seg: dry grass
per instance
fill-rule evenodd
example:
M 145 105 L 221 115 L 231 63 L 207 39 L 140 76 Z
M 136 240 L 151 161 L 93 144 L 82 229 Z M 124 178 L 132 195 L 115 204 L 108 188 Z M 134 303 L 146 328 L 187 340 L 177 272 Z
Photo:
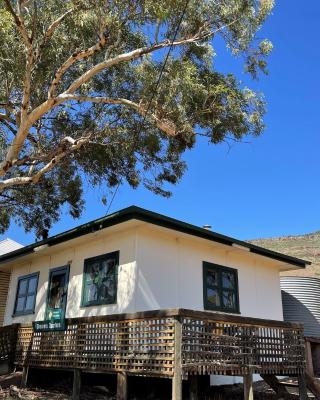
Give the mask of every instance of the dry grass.
M 298 236 L 291 236 L 283 237 L 252 240 L 250 243 L 272 250 L 312 262 L 312 265 L 307 267 L 306 269 L 301 269 L 282 273 L 282 275 L 293 276 L 308 276 L 320 278 L 320 231 L 312 233 Z

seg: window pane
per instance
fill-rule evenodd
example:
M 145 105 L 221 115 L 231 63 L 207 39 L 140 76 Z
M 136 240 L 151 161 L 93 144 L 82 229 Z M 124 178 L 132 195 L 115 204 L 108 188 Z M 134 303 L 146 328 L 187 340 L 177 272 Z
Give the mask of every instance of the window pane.
M 113 257 L 107 256 L 104 258 L 100 258 L 87 263 L 86 266 L 86 271 L 84 293 L 84 301 L 88 303 L 92 302 L 96 302 L 100 303 L 109 304 L 114 302 L 116 297 L 116 288 L 117 284 L 116 279 L 116 274 L 117 260 Z
M 25 297 L 20 297 L 17 299 L 16 308 L 16 312 L 20 312 L 24 311 L 24 309 Z
M 99 263 L 97 262 L 93 262 L 95 263 L 89 264 L 87 270 L 86 279 L 87 283 L 96 285 L 99 284 Z
M 116 260 L 114 259 L 107 259 L 102 261 L 102 268 L 103 272 L 107 275 L 110 275 L 115 273 Z
M 104 301 L 108 303 L 113 302 L 115 295 L 116 288 L 115 285 L 115 280 L 113 276 L 109 276 L 104 279 L 101 286 L 99 290 L 99 299 Z
M 98 295 L 97 288 L 95 284 L 89 284 L 91 285 L 87 285 L 86 290 L 87 290 L 86 295 L 86 301 L 88 302 L 97 301 L 98 299 Z
M 52 274 L 50 286 L 49 299 L 48 304 L 49 308 L 61 308 L 63 304 L 63 298 L 65 286 L 65 272 L 62 273 L 54 275 L 53 276 Z
M 218 284 L 218 272 L 214 271 L 207 271 L 207 276 L 206 278 L 208 287 L 209 286 L 217 286 Z
M 222 272 L 222 284 L 224 288 L 230 289 L 234 289 L 235 287 L 235 277 L 233 273 L 231 272 Z
M 25 309 L 25 311 L 31 311 L 33 310 L 35 297 L 34 295 L 30 295 L 32 296 L 28 296 L 27 299 Z
M 220 307 L 220 299 L 219 294 L 217 289 L 215 289 L 207 288 L 207 299 L 209 303 L 216 307 Z
M 204 294 L 204 308 L 215 310 L 219 310 L 227 312 L 234 312 L 239 309 L 238 298 L 238 291 L 237 270 L 222 265 L 218 265 L 205 261 L 203 262 Z
M 236 307 L 235 295 L 234 292 L 228 291 L 223 291 L 223 306 L 226 308 L 235 309 Z
M 97 260 L 97 262 L 93 262 L 93 263 L 88 265 L 86 277 L 87 297 L 86 295 L 87 299 L 88 302 L 97 301 L 98 299 L 99 289 L 101 285 L 103 279 L 103 275 L 101 271 L 100 270 L 100 264 Z
M 20 279 L 18 284 L 18 288 L 16 296 L 16 303 L 14 313 L 32 313 L 34 308 L 38 278 L 38 275 L 31 274 Z
M 29 279 L 28 293 L 35 293 L 36 291 L 37 282 L 37 278 L 36 276 Z
M 18 296 L 21 296 L 26 294 L 27 286 L 27 279 L 23 279 L 19 281 L 19 285 Z
M 98 289 L 98 296 L 99 300 L 106 303 L 110 303 L 114 301 L 115 293 L 116 291 L 115 272 L 116 263 L 114 259 L 106 259 L 101 261 L 100 267 L 101 277 L 101 282 Z

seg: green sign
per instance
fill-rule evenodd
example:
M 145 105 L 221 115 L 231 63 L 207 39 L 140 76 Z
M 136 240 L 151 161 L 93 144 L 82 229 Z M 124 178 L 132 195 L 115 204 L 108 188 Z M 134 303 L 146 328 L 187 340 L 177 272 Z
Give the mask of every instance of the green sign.
M 34 321 L 33 324 L 33 328 L 35 332 L 48 331 L 60 331 L 65 330 L 66 326 L 65 325 L 65 320 L 63 319 L 51 319 L 53 320 L 38 321 Z
M 47 313 L 47 319 L 50 320 L 61 320 L 62 318 L 62 313 L 63 315 L 61 308 L 56 309 L 52 309 L 48 308 Z

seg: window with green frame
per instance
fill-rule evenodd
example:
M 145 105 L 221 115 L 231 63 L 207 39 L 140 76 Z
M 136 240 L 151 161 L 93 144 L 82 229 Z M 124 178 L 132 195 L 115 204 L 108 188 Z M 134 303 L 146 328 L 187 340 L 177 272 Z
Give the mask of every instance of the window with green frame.
M 39 273 L 34 273 L 29 275 L 23 276 L 18 278 L 16 297 L 15 302 L 13 315 L 16 316 L 22 315 L 33 314 L 34 312 L 37 290 Z
M 203 262 L 203 279 L 204 301 L 204 309 L 228 312 L 239 313 L 239 304 L 238 281 L 238 275 L 237 270 L 207 262 Z
M 116 303 L 117 295 L 117 282 L 119 259 L 119 251 L 114 252 L 91 258 L 85 260 L 84 265 L 82 300 L 82 306 L 100 305 L 107 304 L 112 304 Z

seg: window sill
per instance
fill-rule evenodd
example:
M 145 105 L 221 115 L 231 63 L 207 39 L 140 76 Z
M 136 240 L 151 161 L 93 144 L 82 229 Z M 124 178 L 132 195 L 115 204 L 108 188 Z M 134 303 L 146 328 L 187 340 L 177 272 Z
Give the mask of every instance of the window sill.
M 21 316 L 33 315 L 36 313 L 33 311 L 27 311 L 29 312 L 25 312 L 12 314 L 12 318 L 20 317 Z
M 96 302 L 98 303 L 82 304 L 80 305 L 80 309 L 83 308 L 93 307 L 100 306 L 112 306 L 117 305 L 117 302 L 110 303 Z
M 215 313 L 226 314 L 241 315 L 241 312 L 239 311 L 233 311 L 235 310 L 231 311 L 227 310 L 217 309 L 208 308 L 204 307 L 204 311 L 214 312 Z

